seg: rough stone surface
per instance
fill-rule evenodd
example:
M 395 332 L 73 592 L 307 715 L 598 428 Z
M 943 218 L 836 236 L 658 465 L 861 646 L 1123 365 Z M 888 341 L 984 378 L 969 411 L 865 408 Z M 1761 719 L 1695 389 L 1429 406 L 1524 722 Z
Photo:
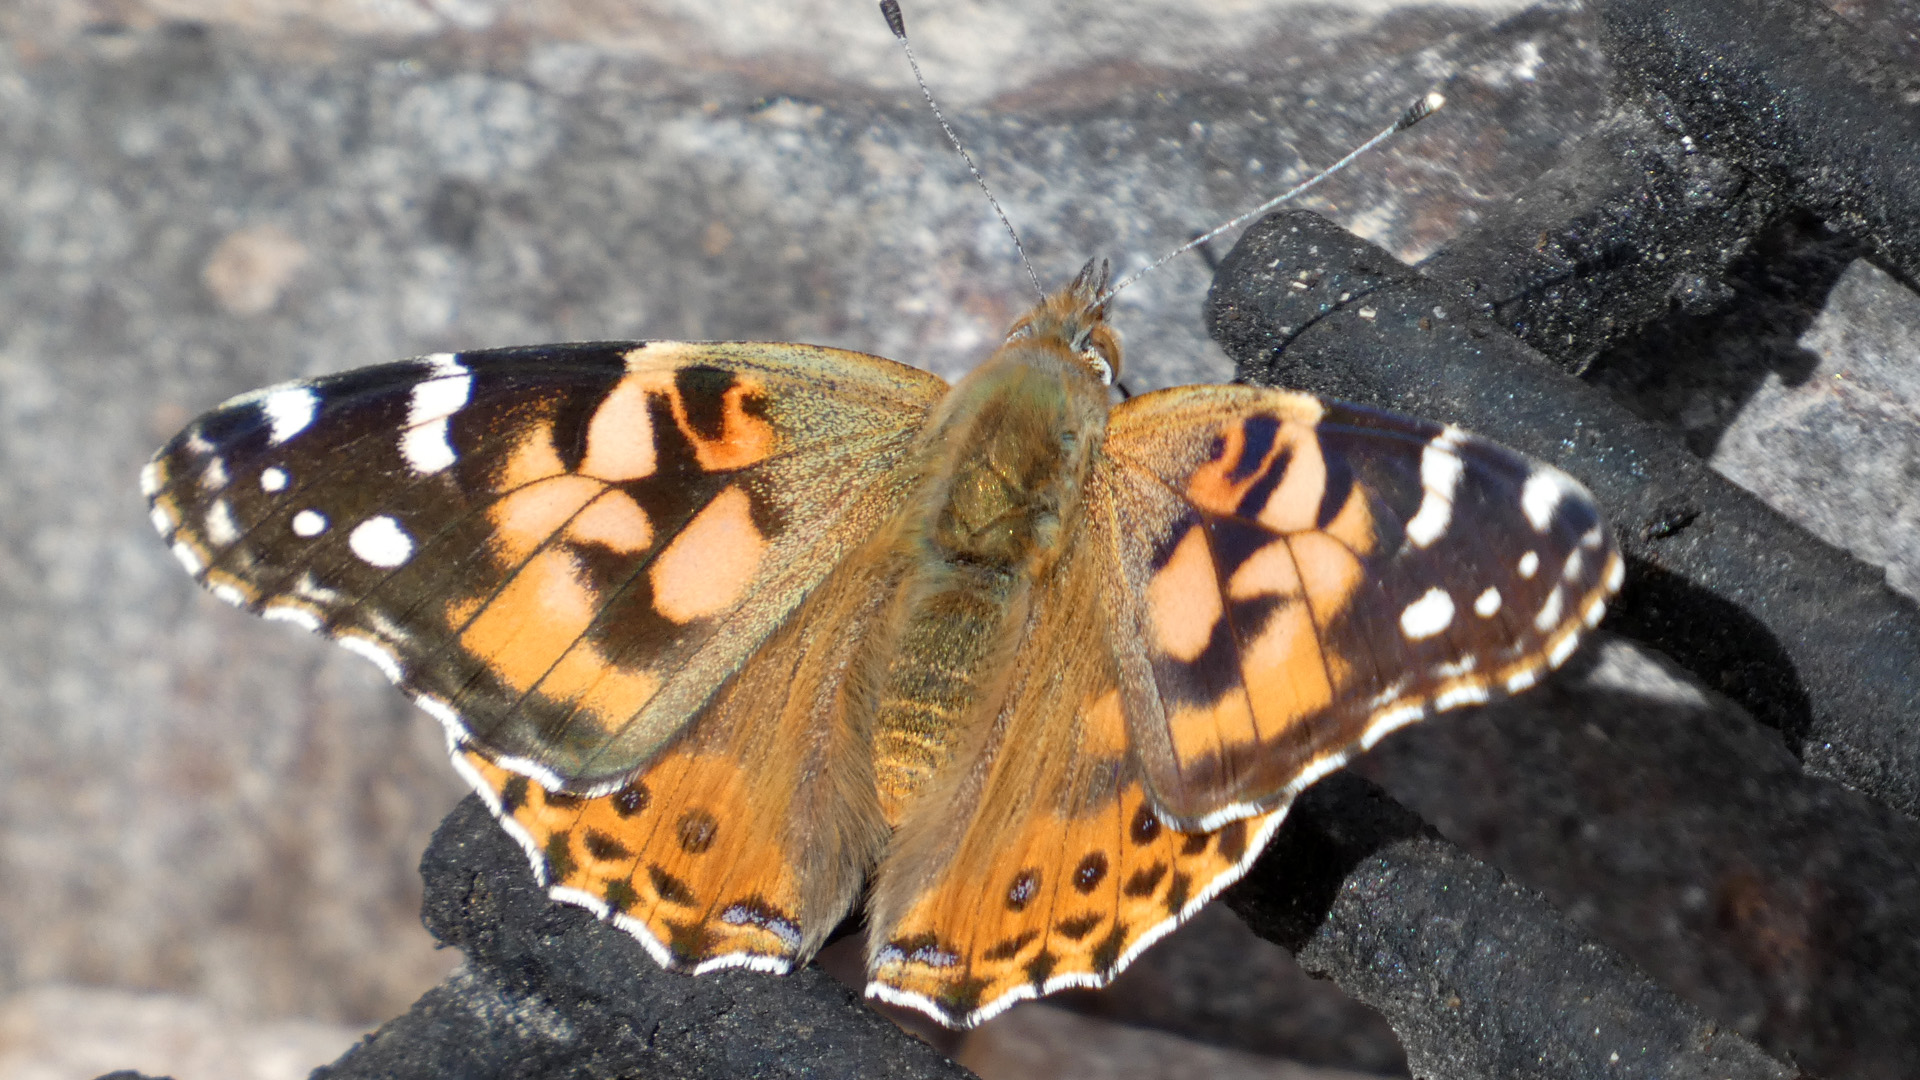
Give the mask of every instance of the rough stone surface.
M 1866 561 L 1888 567 L 1889 585 L 1910 596 L 1920 596 L 1920 410 L 1920 297 L 1868 262 L 1855 260 L 1834 283 L 1824 308 L 1794 343 L 1813 362 L 1799 371 L 1769 371 L 1743 410 L 1726 430 L 1711 459 L 1715 468 L 1793 516 L 1820 537 Z
M 1048 1001 L 1117 1023 L 1181 1033 L 1188 1039 L 1297 1063 L 1389 1075 L 1405 1075 L 1405 1054 L 1383 1017 L 1330 982 L 1309 976 L 1286 950 L 1253 934 L 1226 905 L 1213 903 L 1163 943 L 1148 950 L 1103 991 L 1063 993 Z
M 1852 231 L 1910 283 L 1920 281 L 1920 115 L 1913 106 L 1920 89 L 1920 69 L 1898 42 L 1911 37 L 1912 11 L 1907 7 L 1908 35 L 1879 33 L 1853 18 L 1852 5 L 1823 5 L 1792 0 L 1700 0 L 1683 6 L 1632 0 L 1599 0 L 1593 6 L 1623 81 L 1637 87 L 1671 126 L 1710 154 L 1726 158 L 1781 188 L 1795 204 Z
M 189 1080 L 304 1080 L 317 1062 L 337 1057 L 362 1036 L 363 1029 L 301 1020 L 248 1021 L 184 996 L 70 986 L 42 986 L 0 999 L 0 1075 L 12 1080 L 80 1080 L 136 1062 L 148 1071 Z

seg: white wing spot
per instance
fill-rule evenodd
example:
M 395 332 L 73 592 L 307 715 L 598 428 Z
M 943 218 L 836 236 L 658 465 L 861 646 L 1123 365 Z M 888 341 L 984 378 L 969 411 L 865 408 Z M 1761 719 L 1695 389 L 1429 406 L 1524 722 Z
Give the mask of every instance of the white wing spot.
M 386 643 L 403 646 L 411 643 L 411 634 L 376 609 L 367 609 L 360 613 L 376 637 Z
M 279 467 L 270 467 L 262 471 L 260 478 L 260 485 L 263 491 L 270 493 L 277 493 L 284 490 L 288 486 L 289 478 L 287 473 Z
M 703 961 L 692 968 L 692 974 L 697 975 L 729 968 L 740 968 L 751 971 L 781 975 L 789 973 L 793 968 L 790 960 L 774 957 L 743 953 L 729 953 Z
M 414 698 L 415 704 L 429 715 L 441 723 L 450 738 L 459 738 L 465 733 L 467 725 L 455 710 L 448 703 L 429 695 L 422 694 Z
M 1527 551 L 1518 562 L 1517 570 L 1521 578 L 1531 580 L 1537 572 L 1540 560 L 1538 554 L 1533 551 Z
M 1437 711 L 1446 711 L 1463 705 L 1482 704 L 1490 700 L 1490 694 L 1484 685 L 1477 683 L 1467 683 L 1441 693 L 1435 700 L 1433 708 Z
M 231 544 L 239 538 L 241 534 L 237 524 L 233 519 L 229 505 L 223 498 L 215 501 L 208 510 L 205 519 L 206 532 L 209 539 L 215 544 L 223 547 Z
M 1575 633 L 1569 633 L 1553 646 L 1548 657 L 1548 664 L 1557 669 L 1574 652 L 1579 642 L 1579 635 Z
M 403 458 L 417 475 L 431 475 L 449 467 L 457 460 L 448 437 L 448 421 L 444 417 L 424 425 L 408 429 L 401 438 L 400 449 Z
M 1464 463 L 1454 451 L 1464 437 L 1462 430 L 1449 424 L 1441 433 L 1430 440 L 1423 451 L 1421 463 L 1421 480 L 1424 492 L 1418 511 L 1405 527 L 1407 538 L 1417 547 L 1425 549 L 1442 537 L 1450 524 L 1453 500 L 1459 482 L 1464 473 Z
M 1392 703 L 1405 696 L 1405 692 L 1411 681 L 1410 677 L 1403 675 L 1384 690 L 1367 701 L 1368 710 L 1376 710 Z
M 237 608 L 245 608 L 248 602 L 248 598 L 245 592 L 231 584 L 221 583 L 212 586 L 210 590 L 217 599 Z
M 1567 493 L 1567 481 L 1556 471 L 1542 469 L 1536 471 L 1529 476 L 1522 489 L 1521 502 L 1523 511 L 1535 530 L 1544 533 L 1551 525 L 1554 513 Z
M 1415 641 L 1425 640 L 1442 632 L 1450 625 L 1455 609 L 1451 597 L 1442 589 L 1435 587 L 1403 610 L 1400 621 L 1403 632 L 1408 639 Z
M 1563 606 L 1563 589 L 1556 585 L 1543 604 L 1534 621 L 1535 628 L 1544 633 L 1550 632 L 1560 622 Z
M 1594 596 L 1590 601 L 1582 617 L 1586 626 L 1590 628 L 1595 627 L 1605 616 L 1607 605 L 1604 598 L 1600 596 Z
M 397 683 L 401 681 L 403 674 L 397 657 L 385 647 L 369 638 L 350 634 L 345 634 L 336 639 L 342 647 L 373 662 L 390 681 Z
M 215 457 L 210 459 L 200 478 L 200 484 L 203 490 L 210 491 L 216 491 L 225 487 L 229 483 L 229 478 L 224 462 L 221 458 Z
M 611 913 L 611 909 L 605 901 L 581 890 L 559 886 L 555 886 L 548 889 L 548 894 L 551 899 L 585 908 L 594 914 L 597 919 L 606 920 Z
M 341 595 L 336 591 L 320 586 L 309 573 L 303 573 L 295 583 L 292 590 L 294 594 L 321 605 L 332 605 L 341 601 Z
M 149 515 L 150 521 L 157 532 L 163 537 L 170 535 L 174 528 L 174 521 L 170 514 L 162 507 L 156 505 L 150 508 Z
M 1483 618 L 1490 618 L 1500 610 L 1502 602 L 1501 596 L 1497 588 L 1490 586 L 1477 597 L 1474 603 L 1474 611 Z
M 1617 554 L 1612 556 L 1607 573 L 1606 587 L 1609 592 L 1618 591 L 1622 586 L 1624 579 L 1624 562 Z
M 429 359 L 434 372 L 414 386 L 409 402 L 408 428 L 401 440 L 401 454 L 408 464 L 418 475 L 429 475 L 448 468 L 456 461 L 456 455 L 450 440 L 449 419 L 468 403 L 473 375 L 451 354 L 438 354 Z
M 323 623 L 319 616 L 306 608 L 284 603 L 267 605 L 260 614 L 265 619 L 290 623 L 312 632 L 318 632 L 322 629 Z
M 190 575 L 197 578 L 207 567 L 197 552 L 184 542 L 176 541 L 172 546 L 171 550 L 177 560 Z
M 1508 694 L 1516 694 L 1536 684 L 1539 680 L 1540 674 L 1538 668 L 1529 667 L 1516 672 L 1508 678 L 1505 684 L 1505 689 Z
M 1415 702 L 1397 707 L 1374 718 L 1362 735 L 1361 746 L 1363 750 L 1372 748 L 1386 735 L 1411 723 L 1421 720 L 1428 713 L 1424 703 Z
M 296 535 L 306 538 L 317 536 L 328 528 L 329 522 L 323 514 L 311 509 L 303 509 L 294 515 L 290 525 Z
M 354 528 L 349 537 L 349 548 L 362 560 L 377 567 L 390 568 L 401 566 L 412 556 L 414 549 L 413 540 L 392 516 L 382 515 L 368 519 Z
M 312 389 L 303 385 L 278 389 L 268 393 L 260 405 L 271 425 L 269 442 L 276 445 L 283 443 L 309 426 L 317 413 L 319 397 Z
M 159 491 L 162 483 L 162 475 L 159 463 L 155 461 L 149 461 L 142 468 L 140 474 L 140 487 L 143 495 L 150 498 Z

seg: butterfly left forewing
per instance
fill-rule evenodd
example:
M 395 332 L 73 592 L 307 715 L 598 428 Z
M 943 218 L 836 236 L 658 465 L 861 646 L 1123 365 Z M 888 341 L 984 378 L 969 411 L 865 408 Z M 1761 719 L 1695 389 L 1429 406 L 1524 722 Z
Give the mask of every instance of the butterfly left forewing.
M 1285 805 L 1299 791 L 1396 727 L 1438 711 L 1518 693 L 1566 658 L 1621 582 L 1622 562 L 1589 495 L 1562 472 L 1450 427 L 1293 393 L 1242 386 L 1181 387 L 1134 398 L 1114 410 L 1100 477 L 1111 517 L 1115 634 L 1130 736 L 1156 802 L 1171 820 L 1199 829 Z
M 902 823 L 875 878 L 869 906 L 869 995 L 922 1011 L 951 1026 L 970 1027 L 1016 1002 L 1067 987 L 1103 986 L 1138 953 L 1242 874 L 1278 821 L 1279 813 L 1189 836 L 1164 826 L 1129 752 L 1113 654 L 1108 645 L 1099 548 L 1082 542 L 1045 584 L 1012 662 L 1007 696 L 997 714 Z
M 223 600 L 324 633 L 375 662 L 456 733 L 552 787 L 613 783 L 661 749 L 815 584 L 895 510 L 906 491 L 898 467 L 930 404 L 946 386 L 935 377 L 880 358 L 795 344 L 605 343 L 451 354 L 277 387 L 233 400 L 199 419 L 159 453 L 143 477 L 156 524 L 187 568 Z

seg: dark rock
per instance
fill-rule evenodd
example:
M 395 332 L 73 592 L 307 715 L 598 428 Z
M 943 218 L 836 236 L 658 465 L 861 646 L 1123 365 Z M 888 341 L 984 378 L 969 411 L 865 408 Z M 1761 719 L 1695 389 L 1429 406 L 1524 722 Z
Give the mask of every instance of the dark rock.
M 1738 1035 L 1726 1032 L 1640 975 L 1605 947 L 1585 939 L 1540 897 L 1426 831 L 1417 818 L 1360 779 L 1337 774 L 1308 791 L 1254 873 L 1233 892 L 1230 901 L 1255 930 L 1295 949 L 1307 970 L 1329 977 L 1388 1016 L 1406 1046 L 1413 1075 L 1456 1078 L 1554 1077 L 1563 1080 L 1637 1074 L 1722 1080 L 1787 1080 L 1798 1075 Z
M 662 971 L 633 936 L 598 921 L 583 909 L 551 902 L 533 879 L 525 855 L 496 824 L 477 797 L 469 797 L 441 826 L 421 863 L 428 890 L 423 918 L 437 939 L 465 950 L 468 964 L 317 1077 L 335 1080 L 387 1078 L 601 1076 L 638 1075 L 667 1078 L 844 1077 L 962 1078 L 971 1075 L 866 1006 L 856 993 L 812 966 L 783 978 L 739 970 L 694 977 Z

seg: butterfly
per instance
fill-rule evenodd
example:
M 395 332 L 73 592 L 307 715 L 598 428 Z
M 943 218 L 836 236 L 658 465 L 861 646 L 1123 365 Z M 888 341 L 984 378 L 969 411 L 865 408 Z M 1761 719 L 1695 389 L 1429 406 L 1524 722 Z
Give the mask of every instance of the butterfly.
M 1622 582 L 1623 562 L 1590 495 L 1566 474 L 1452 427 L 1280 390 L 1240 385 L 1178 386 L 1111 403 L 1122 349 L 1108 318 L 1107 269 L 1092 264 L 1014 323 L 1003 345 L 958 384 L 874 355 L 788 343 L 589 343 L 446 354 L 282 385 L 234 398 L 195 421 L 156 455 L 142 476 L 154 524 L 188 572 L 227 603 L 320 633 L 369 659 L 447 729 L 454 764 L 518 841 L 550 895 L 628 930 L 667 969 L 788 971 L 809 958 L 864 895 L 870 995 L 962 1028 L 1061 987 L 1099 986 L 1247 870 L 1302 790 L 1405 723 L 1523 691 L 1568 657 Z

